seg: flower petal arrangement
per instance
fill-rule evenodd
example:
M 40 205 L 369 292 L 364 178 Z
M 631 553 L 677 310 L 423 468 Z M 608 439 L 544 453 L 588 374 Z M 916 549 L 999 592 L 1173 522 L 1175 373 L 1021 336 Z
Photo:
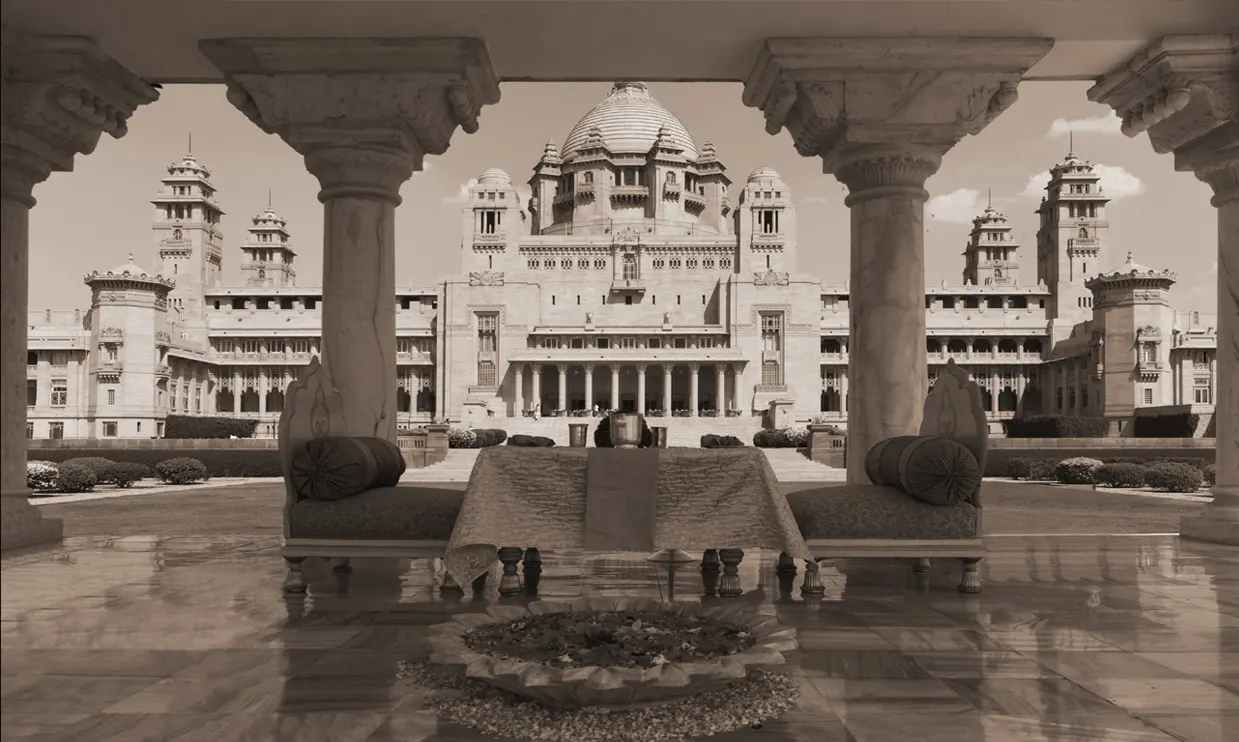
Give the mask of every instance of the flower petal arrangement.
M 465 675 L 547 706 L 561 709 L 665 702 L 724 687 L 746 677 L 750 669 L 784 665 L 786 653 L 798 648 L 794 630 L 781 625 L 770 612 L 751 606 L 703 606 L 698 603 L 665 603 L 647 599 L 587 597 L 568 601 L 536 601 L 524 606 L 490 606 L 484 614 L 461 614 L 431 629 L 431 662 L 462 669 Z

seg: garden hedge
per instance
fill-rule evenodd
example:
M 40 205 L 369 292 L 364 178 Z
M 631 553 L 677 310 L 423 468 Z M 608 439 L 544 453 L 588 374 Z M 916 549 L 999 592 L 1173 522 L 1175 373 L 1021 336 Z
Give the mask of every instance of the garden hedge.
M 1103 438 L 1108 436 L 1111 422 L 1105 418 L 1095 417 L 1081 417 L 1054 415 L 1035 415 L 1024 417 L 1017 417 L 1002 422 L 1008 438 Z
M 170 415 L 165 418 L 164 437 L 170 439 L 227 439 L 234 436 L 238 438 L 252 438 L 258 421 L 225 417 L 207 417 Z
M 93 457 L 109 459 L 113 462 L 130 462 L 143 465 L 153 470 L 159 463 L 173 458 L 188 457 L 201 461 L 205 466 L 210 477 L 283 477 L 283 472 L 278 450 L 274 449 L 174 449 L 66 449 L 41 449 L 37 455 L 40 460 L 59 463 L 74 459 Z
M 1134 436 L 1138 438 L 1190 438 L 1194 436 L 1199 423 L 1200 415 L 1186 412 L 1172 414 L 1135 417 L 1133 425 Z
M 795 426 L 787 428 L 759 430 L 753 437 L 753 446 L 761 448 L 801 448 L 809 445 L 810 432 L 806 426 Z
M 1051 472 L 1058 462 L 1073 457 L 1095 458 L 1107 463 L 1138 463 L 1147 464 L 1157 460 L 1171 460 L 1182 463 L 1188 463 L 1202 468 L 1215 462 L 1215 453 L 1214 449 L 1178 449 L 1170 451 L 1164 448 L 1135 449 L 1131 448 L 1045 448 L 1034 449 L 990 448 L 987 453 L 985 471 L 987 477 L 1011 477 L 1010 466 L 1013 461 L 1041 460 L 1048 461 Z

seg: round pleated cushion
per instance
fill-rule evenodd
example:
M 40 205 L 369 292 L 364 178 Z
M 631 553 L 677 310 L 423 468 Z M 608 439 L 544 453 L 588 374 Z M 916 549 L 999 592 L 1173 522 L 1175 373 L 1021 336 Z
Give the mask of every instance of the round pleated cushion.
M 866 474 L 873 483 L 897 488 L 916 498 L 935 505 L 951 505 L 970 499 L 980 486 L 982 473 L 973 453 L 961 444 L 948 438 L 933 436 L 900 436 L 881 441 L 874 445 L 866 455 L 865 464 Z
M 351 497 L 369 489 L 396 486 L 405 470 L 405 462 L 397 445 L 385 439 L 369 437 L 325 437 L 309 440 L 294 457 L 292 464 L 292 484 L 300 496 L 315 500 L 336 500 Z

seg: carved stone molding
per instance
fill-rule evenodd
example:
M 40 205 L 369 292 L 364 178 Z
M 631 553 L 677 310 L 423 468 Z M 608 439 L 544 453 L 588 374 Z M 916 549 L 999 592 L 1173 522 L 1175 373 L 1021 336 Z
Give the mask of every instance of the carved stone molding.
M 755 272 L 753 275 L 753 284 L 756 286 L 785 286 L 789 285 L 790 279 L 789 274 L 785 272 L 779 272 L 772 270 L 768 270 L 763 272 Z
M 763 110 L 768 134 L 788 129 L 801 156 L 822 156 L 826 172 L 835 172 L 848 146 L 872 144 L 914 144 L 944 154 L 965 135 L 978 133 L 1018 98 L 1017 85 L 1025 72 L 1051 49 L 1053 40 L 1036 38 L 927 38 L 871 39 L 795 38 L 766 40 L 744 88 L 743 103 Z
M 412 170 L 421 171 L 423 155 L 446 153 L 457 126 L 469 133 L 476 132 L 482 106 L 499 102 L 499 88 L 484 41 L 473 39 L 446 38 L 386 39 L 244 39 L 202 40 L 198 48 L 227 77 L 228 100 L 265 132 L 277 134 L 296 150 L 306 156 L 320 148 L 344 148 L 398 153 L 408 158 Z
M 495 286 L 503 286 L 505 283 L 505 272 L 487 271 L 473 272 L 469 272 L 469 286 L 482 286 L 486 287 Z
M 941 155 L 929 148 L 906 145 L 859 145 L 849 149 L 840 159 L 834 173 L 837 179 L 845 185 L 853 195 L 871 189 L 885 187 L 915 189 L 927 200 L 928 194 L 922 189 L 927 179 L 936 173 L 941 163 Z
M 127 132 L 127 120 L 139 106 L 157 100 L 158 91 L 107 56 L 92 40 L 74 36 L 22 36 L 5 27 L 0 27 L 0 142 L 3 152 L 3 195 L 34 205 L 31 189 L 54 171 L 72 171 L 74 155 L 92 153 L 103 131 L 118 139 Z

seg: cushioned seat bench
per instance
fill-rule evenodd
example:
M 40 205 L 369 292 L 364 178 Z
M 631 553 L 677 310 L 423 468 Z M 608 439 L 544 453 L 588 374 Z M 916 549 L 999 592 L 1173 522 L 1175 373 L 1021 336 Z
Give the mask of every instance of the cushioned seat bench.
M 914 557 L 916 571 L 929 571 L 931 557 L 958 557 L 964 565 L 959 590 L 973 594 L 981 590 L 977 564 L 985 555 L 980 487 L 955 504 L 930 504 L 894 487 L 870 484 L 847 484 L 802 490 L 788 494 L 789 505 L 812 552 L 817 560 L 838 557 Z M 967 373 L 949 361 L 926 400 L 920 435 L 952 439 L 973 455 L 980 473 L 984 471 L 988 439 L 988 426 L 981 403 L 980 390 Z M 869 452 L 861 451 L 848 454 L 864 456 Z
M 441 541 L 445 544 L 450 538 L 464 495 L 463 491 L 407 485 L 373 488 L 348 498 L 328 501 L 303 499 L 293 504 L 289 512 L 289 537 L 295 539 L 327 539 L 353 541 Z

